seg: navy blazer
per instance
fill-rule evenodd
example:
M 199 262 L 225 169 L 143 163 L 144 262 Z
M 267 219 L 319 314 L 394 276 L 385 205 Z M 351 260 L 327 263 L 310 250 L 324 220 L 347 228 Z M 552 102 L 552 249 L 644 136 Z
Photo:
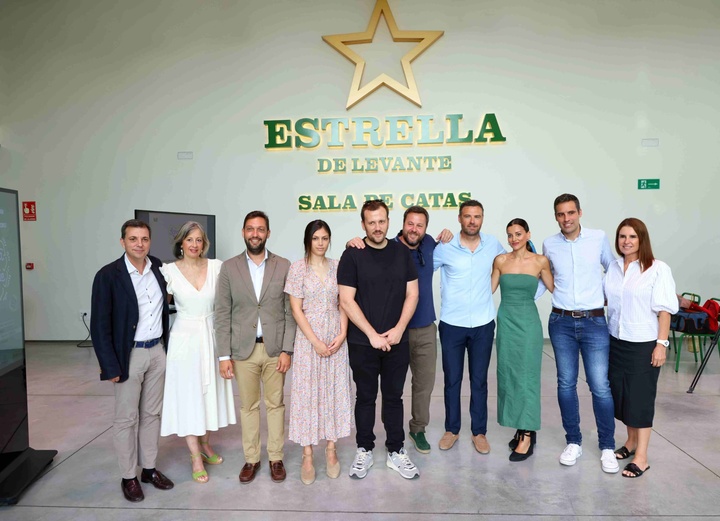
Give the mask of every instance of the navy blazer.
M 133 348 L 135 330 L 139 320 L 139 309 L 136 295 L 123 255 L 117 260 L 101 268 L 95 276 L 92 288 L 91 309 L 91 334 L 93 346 L 99 362 L 101 380 L 108 380 L 120 376 L 120 382 L 127 380 L 131 352 Z M 149 255 L 152 264 L 151 269 L 159 283 L 163 296 L 162 325 L 164 346 L 167 351 L 169 326 L 169 309 L 166 282 L 159 269 L 163 262 Z

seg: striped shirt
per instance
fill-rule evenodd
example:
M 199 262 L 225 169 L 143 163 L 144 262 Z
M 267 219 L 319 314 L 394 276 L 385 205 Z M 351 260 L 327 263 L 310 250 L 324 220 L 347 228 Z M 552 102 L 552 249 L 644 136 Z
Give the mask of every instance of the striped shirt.
M 645 342 L 658 339 L 658 313 L 662 310 L 674 315 L 678 310 L 678 300 L 676 295 L 675 284 L 670 267 L 663 262 L 655 259 L 652 266 L 641 273 L 639 261 L 633 261 L 623 273 L 624 259 L 620 258 L 611 264 L 604 279 L 604 291 L 608 305 L 608 328 L 611 335 L 619 339 L 634 342 Z

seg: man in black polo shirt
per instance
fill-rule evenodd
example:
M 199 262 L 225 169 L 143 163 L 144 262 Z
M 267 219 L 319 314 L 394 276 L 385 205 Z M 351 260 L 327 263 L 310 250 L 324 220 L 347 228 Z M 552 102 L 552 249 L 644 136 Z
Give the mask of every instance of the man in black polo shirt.
M 382 418 L 386 431 L 387 465 L 408 480 L 419 476 L 418 470 L 410 460 L 404 448 L 403 409 L 402 393 L 409 363 L 409 350 L 407 326 L 416 308 L 419 293 L 417 271 L 407 248 L 394 241 L 388 241 L 389 213 L 387 205 L 379 200 L 365 201 L 361 211 L 362 226 L 366 234 L 366 249 L 348 248 L 339 261 L 338 276 L 340 304 L 350 320 L 348 331 L 349 358 L 357 391 L 355 410 L 357 453 L 349 473 L 354 478 L 363 479 L 373 464 L 374 428 L 379 375 L 382 394 Z

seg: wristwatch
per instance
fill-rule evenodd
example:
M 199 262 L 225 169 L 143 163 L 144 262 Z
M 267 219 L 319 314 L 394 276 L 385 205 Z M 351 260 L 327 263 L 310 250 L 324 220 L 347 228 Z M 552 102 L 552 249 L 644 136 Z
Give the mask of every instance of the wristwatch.
M 667 348 L 670 344 L 669 340 L 661 340 L 659 339 L 655 341 L 657 342 L 655 343 L 660 344 Z

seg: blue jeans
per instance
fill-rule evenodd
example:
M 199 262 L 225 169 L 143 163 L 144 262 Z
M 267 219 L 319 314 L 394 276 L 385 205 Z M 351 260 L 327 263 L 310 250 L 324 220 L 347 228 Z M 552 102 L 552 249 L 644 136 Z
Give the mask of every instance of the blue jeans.
M 472 435 L 487 434 L 487 377 L 492 348 L 495 325 L 494 320 L 485 325 L 472 328 L 454 326 L 441 321 L 438 328 L 442 349 L 442 363 L 444 374 L 444 397 L 446 418 L 445 423 L 445 430 L 458 435 L 461 425 L 460 398 L 463 374 L 465 352 L 467 348 L 471 392 L 470 409 Z
M 614 404 L 608 380 L 609 356 L 609 335 L 605 317 L 572 318 L 551 312 L 549 320 L 549 334 L 554 350 L 558 382 L 558 400 L 564 428 L 566 432 L 566 442 L 581 445 L 582 441 L 577 385 L 579 369 L 579 355 L 582 355 L 583 363 L 587 380 L 592 396 L 593 409 L 598 430 L 599 446 L 601 450 L 615 448 L 614 435 L 615 426 L 614 415 Z

